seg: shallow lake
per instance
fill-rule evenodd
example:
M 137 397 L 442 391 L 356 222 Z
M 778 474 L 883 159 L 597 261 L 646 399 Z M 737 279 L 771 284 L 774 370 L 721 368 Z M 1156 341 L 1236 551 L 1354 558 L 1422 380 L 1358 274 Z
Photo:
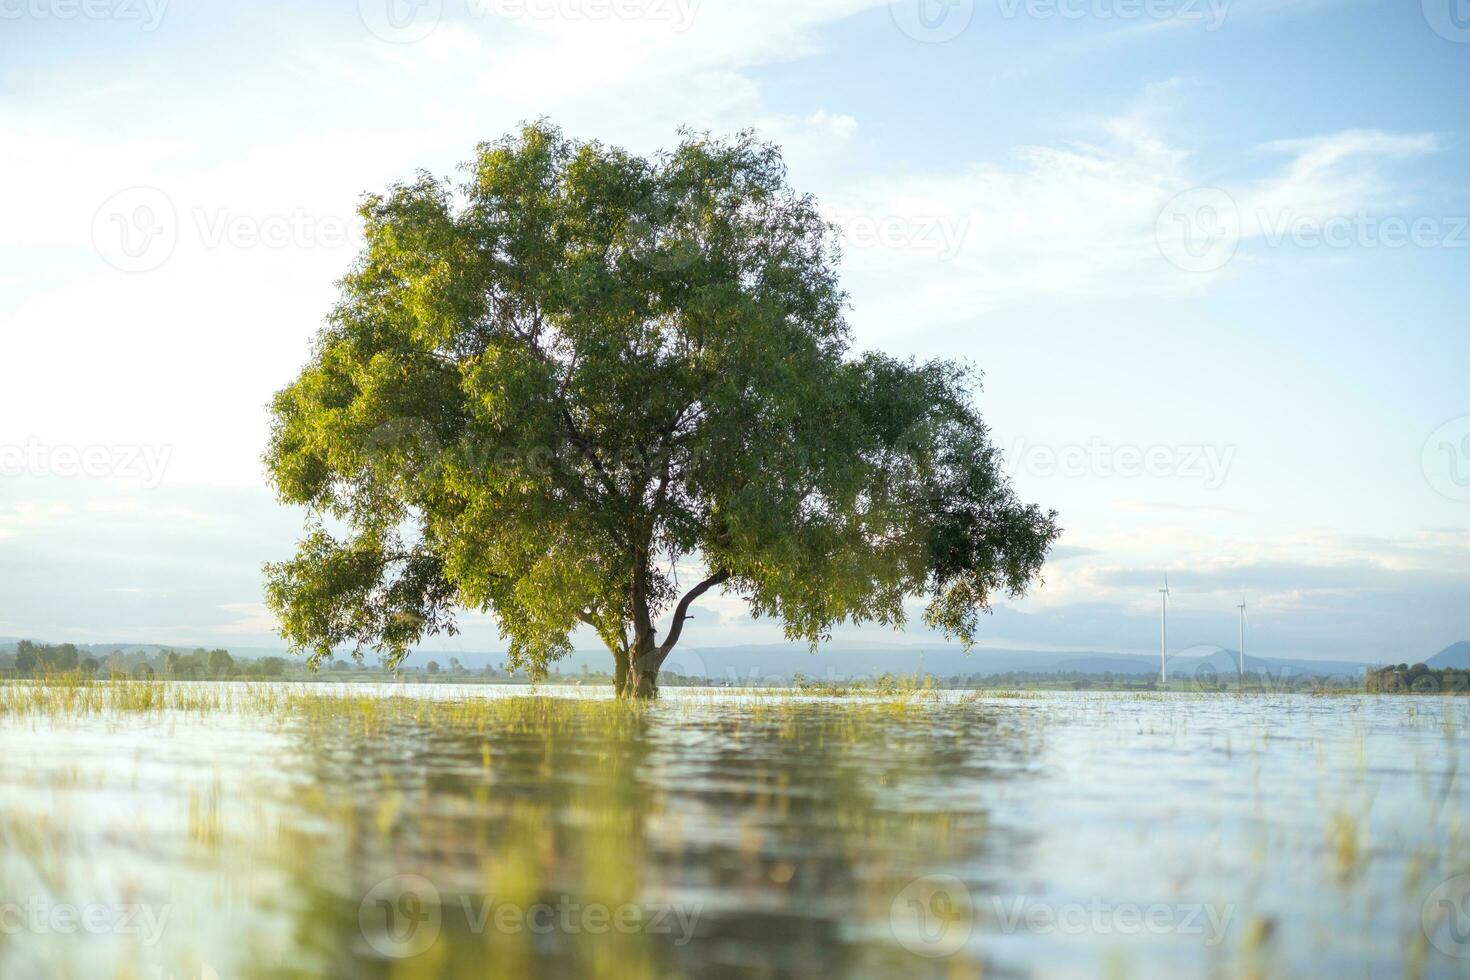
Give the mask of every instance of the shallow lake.
M 672 689 L 645 710 L 605 702 L 600 691 L 496 687 L 177 684 L 74 702 L 7 691 L 0 710 L 0 977 L 546 976 L 1189 977 L 1193 976 L 1470 976 L 1470 791 L 1458 768 L 1470 731 L 1470 699 L 1431 697 L 920 693 L 880 699 Z

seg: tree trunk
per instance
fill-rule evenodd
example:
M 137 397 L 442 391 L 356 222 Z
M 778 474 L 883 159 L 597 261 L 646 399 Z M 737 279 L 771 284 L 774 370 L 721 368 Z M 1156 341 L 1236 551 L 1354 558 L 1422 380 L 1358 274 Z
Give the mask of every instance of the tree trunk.
M 630 670 L 630 658 L 629 651 L 625 650 L 614 650 L 615 666 L 614 681 L 616 696 L 621 699 L 629 696 Z
M 692 603 L 707 591 L 727 581 L 731 575 L 721 569 L 690 590 L 677 605 L 667 638 L 662 645 L 658 645 L 647 603 L 643 577 L 646 573 L 645 557 L 641 555 L 633 577 L 632 600 L 634 641 L 632 648 L 614 652 L 617 659 L 616 692 L 619 698 L 652 700 L 658 696 L 657 678 L 662 665 L 679 640 Z
M 661 659 L 655 650 L 649 656 L 635 661 L 629 683 L 624 697 L 651 700 L 657 698 L 658 694 L 657 680 Z
M 625 698 L 653 699 L 657 694 L 657 674 L 666 653 L 658 648 L 647 596 L 648 555 L 645 549 L 635 551 L 631 590 L 631 604 L 633 643 L 629 652 L 629 676 L 620 693 Z
M 657 697 L 657 676 L 665 656 L 664 652 L 654 643 L 654 635 L 650 632 L 639 639 L 629 656 L 629 675 L 621 693 L 622 697 L 650 700 Z

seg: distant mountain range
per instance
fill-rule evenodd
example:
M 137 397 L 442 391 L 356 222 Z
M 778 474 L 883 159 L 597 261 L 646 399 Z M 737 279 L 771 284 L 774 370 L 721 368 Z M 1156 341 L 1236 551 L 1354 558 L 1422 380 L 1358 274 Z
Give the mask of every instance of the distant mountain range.
M 168 650 L 184 652 L 201 647 L 211 648 L 223 646 L 235 657 L 255 658 L 269 656 L 290 656 L 280 648 L 238 647 L 227 644 L 174 644 L 136 643 L 76 643 L 76 647 L 80 652 L 100 658 L 119 651 L 127 652 L 142 651 L 153 654 Z M 58 644 L 66 641 L 29 638 L 0 637 L 0 654 L 13 653 L 21 639 L 30 639 L 34 642 L 46 644 Z
M 760 679 L 789 680 L 796 672 L 815 679 L 838 679 L 924 671 L 939 676 L 1019 674 L 1112 674 L 1126 676 L 1155 676 L 1159 669 L 1158 657 L 1104 652 L 1050 652 L 1015 650 L 977 649 L 968 654 L 952 644 L 916 645 L 875 642 L 847 642 L 828 645 L 814 655 L 802 644 L 746 645 L 676 649 L 664 669 L 724 681 Z M 1246 657 L 1246 671 L 1277 676 L 1360 677 L 1368 666 L 1360 662 Z M 1186 651 L 1170 660 L 1170 674 L 1179 677 L 1212 671 L 1223 677 L 1236 672 L 1236 652 L 1216 650 L 1196 655 Z M 504 662 L 504 652 L 421 650 L 409 655 L 406 666 L 422 668 L 433 660 L 447 667 L 451 656 L 472 672 Z M 579 650 L 557 665 L 563 673 L 578 673 L 585 669 L 606 672 L 611 659 L 605 650 Z M 1452 645 L 1424 662 L 1429 666 L 1470 668 L 1470 640 Z M 99 658 L 117 651 L 145 650 L 152 654 L 168 647 L 163 644 L 78 644 L 78 648 Z M 229 647 L 235 657 L 285 656 L 279 648 Z M 17 639 L 0 637 L 0 653 L 13 652 Z
M 1019 674 L 1111 674 L 1127 676 L 1155 676 L 1159 670 L 1158 657 L 1099 652 L 1050 652 L 1011 650 L 976 649 L 967 654 L 954 646 L 919 647 L 900 645 L 847 646 L 827 648 L 813 656 L 803 645 L 775 645 L 693 649 L 682 658 L 690 673 L 730 680 L 751 676 L 788 678 L 798 671 L 810 677 L 833 678 L 926 672 L 939 676 Z M 1293 676 L 1361 676 L 1368 665 L 1356 662 L 1245 657 L 1245 669 L 1251 672 Z M 1181 676 L 1212 672 L 1222 676 L 1237 672 L 1235 651 L 1217 650 L 1207 654 L 1174 656 L 1169 663 L 1170 675 Z M 680 670 L 681 655 L 676 649 L 666 669 Z

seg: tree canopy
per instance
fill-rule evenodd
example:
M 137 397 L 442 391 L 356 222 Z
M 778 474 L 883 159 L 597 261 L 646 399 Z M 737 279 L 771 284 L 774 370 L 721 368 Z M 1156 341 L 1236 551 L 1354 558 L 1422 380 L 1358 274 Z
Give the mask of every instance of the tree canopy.
M 975 379 L 966 367 L 944 360 L 920 363 L 852 350 L 838 275 L 836 237 L 812 198 L 790 188 L 779 150 L 747 133 L 726 141 L 688 133 L 677 148 L 649 159 L 536 124 L 479 149 L 461 184 L 424 174 L 362 202 L 366 243 L 299 379 L 275 396 L 267 466 L 281 500 L 309 507 L 309 530 L 294 559 L 267 567 L 268 597 L 292 646 L 318 660 L 338 649 L 376 649 L 393 664 L 426 635 L 454 631 L 460 610 L 492 612 L 509 646 L 509 667 L 539 672 L 570 651 L 573 631 L 588 625 L 613 652 L 619 693 L 649 695 L 695 601 L 715 587 L 743 598 L 753 615 L 778 618 L 788 636 L 818 643 L 839 623 L 904 624 L 906 599 L 927 599 L 926 622 L 969 645 L 994 595 L 1022 593 L 1038 575 L 1057 530 L 1054 515 L 1017 500 L 971 398 Z

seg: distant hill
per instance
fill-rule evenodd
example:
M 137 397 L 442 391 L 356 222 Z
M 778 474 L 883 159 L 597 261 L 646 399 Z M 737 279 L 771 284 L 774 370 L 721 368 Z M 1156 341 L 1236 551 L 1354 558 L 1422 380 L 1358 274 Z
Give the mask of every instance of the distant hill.
M 1071 673 L 1155 676 L 1160 668 L 1157 656 L 1093 652 L 1056 652 L 1013 650 L 976 649 L 968 654 L 953 645 L 921 646 L 877 643 L 860 645 L 843 643 L 824 648 L 815 656 L 799 643 L 675 650 L 666 669 L 728 680 L 754 676 L 789 678 L 795 671 L 817 679 L 870 676 L 885 672 L 901 674 L 923 671 L 939 676 L 995 675 L 1013 673 Z M 1363 676 L 1367 665 L 1355 662 L 1246 657 L 1246 671 L 1281 676 Z M 1211 670 L 1223 677 L 1236 672 L 1236 651 L 1215 650 L 1203 656 L 1182 654 L 1170 660 L 1170 674 L 1177 677 Z M 605 653 L 593 661 L 600 665 Z
M 875 641 L 841 641 L 824 646 L 815 656 L 801 643 L 676 648 L 664 669 L 718 681 L 789 680 L 796 672 L 817 680 L 873 677 L 883 673 L 911 674 L 923 671 L 940 677 L 1015 674 L 1077 674 L 1153 677 L 1159 670 L 1158 656 L 1100 652 L 1057 652 L 978 648 L 967 654 L 958 646 L 941 643 L 922 645 Z M 1355 662 L 1246 657 L 1246 671 L 1274 676 L 1362 677 L 1366 665 Z M 1236 672 L 1236 651 L 1213 648 L 1184 651 L 1170 660 L 1170 676 L 1179 677 L 1212 672 L 1225 679 Z M 504 652 L 423 649 L 410 653 L 404 667 L 423 669 L 431 660 L 447 667 L 451 656 L 472 672 L 504 663 Z M 555 666 L 564 674 L 610 670 L 611 658 L 605 649 L 579 649 Z M 163 645 L 138 643 L 77 644 L 82 651 L 100 659 L 116 651 L 145 651 L 151 655 L 167 648 L 189 650 L 196 644 Z M 1450 647 L 1426 662 L 1434 668 L 1470 666 L 1470 641 Z M 282 649 L 228 646 L 237 660 L 287 655 Z M 0 657 L 14 652 L 15 639 L 0 637 Z M 376 665 L 377 656 L 369 654 L 367 662 Z
M 80 653 L 100 658 L 120 651 L 125 652 L 141 651 L 152 655 L 167 650 L 192 650 L 197 645 L 166 645 L 147 643 L 76 643 L 75 645 Z M 0 638 L 0 653 L 14 653 L 20 638 Z M 56 645 L 66 641 L 57 641 L 28 638 L 37 643 Z M 280 651 L 270 651 L 278 655 Z
M 1452 668 L 1465 669 L 1470 668 L 1470 641 L 1462 641 L 1448 647 L 1427 660 L 1425 664 L 1434 669 L 1441 669 Z

